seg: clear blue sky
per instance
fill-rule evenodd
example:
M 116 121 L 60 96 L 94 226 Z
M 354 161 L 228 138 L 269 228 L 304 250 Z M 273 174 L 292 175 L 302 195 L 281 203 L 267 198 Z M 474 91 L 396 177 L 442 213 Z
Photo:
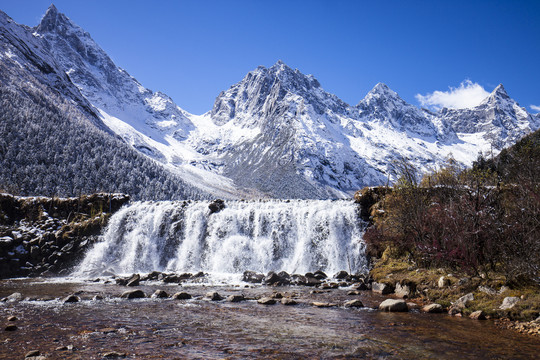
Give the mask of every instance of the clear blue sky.
M 125 69 L 146 87 L 166 93 L 181 107 L 196 114 L 210 110 L 217 95 L 242 79 L 246 73 L 259 65 L 270 66 L 279 59 L 306 74 L 313 74 L 325 89 L 351 104 L 356 104 L 378 82 L 384 82 L 409 102 L 418 105 L 415 95 L 447 90 L 468 79 L 490 91 L 501 82 L 511 96 L 532 112 L 530 105 L 540 106 L 540 1 L 473 1 L 359 1 L 299 1 L 295 0 L 277 1 L 176 1 L 98 0 L 86 1 L 58 0 L 54 2 L 58 9 L 91 34 L 95 41 L 110 55 L 117 65 Z M 52 0 L 0 0 L 0 8 L 19 23 L 35 27 Z

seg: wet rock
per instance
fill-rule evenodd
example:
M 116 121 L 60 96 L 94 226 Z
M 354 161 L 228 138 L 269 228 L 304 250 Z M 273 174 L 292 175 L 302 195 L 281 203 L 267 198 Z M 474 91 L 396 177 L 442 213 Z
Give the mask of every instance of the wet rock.
M 146 296 L 146 294 L 141 290 L 131 290 L 133 291 L 128 291 L 124 292 L 121 296 L 121 298 L 130 299 L 145 298 Z
M 13 324 L 11 324 L 7 325 L 4 329 L 6 331 L 14 331 L 18 329 L 18 327 L 17 326 Z
M 475 311 L 468 316 L 472 319 L 479 320 L 486 320 L 486 318 L 485 313 L 481 310 L 477 310 L 479 311 Z
M 437 284 L 439 288 L 443 288 L 447 287 L 451 285 L 450 279 L 444 276 L 441 276 L 438 281 Z
M 306 282 L 306 280 L 305 276 L 298 274 L 294 274 L 292 275 L 291 276 L 291 283 L 292 285 L 305 286 Z
M 139 286 L 140 282 L 140 276 L 139 274 L 135 274 L 127 281 L 126 286 L 131 287 L 135 286 Z
M 369 290 L 369 288 L 367 284 L 363 282 L 358 282 L 353 285 L 353 286 L 356 290 L 361 291 Z
M 243 274 L 242 279 L 240 279 L 244 282 L 253 283 L 261 283 L 265 277 L 263 274 L 260 274 L 253 271 L 245 271 Z
M 140 277 L 138 274 L 134 274 L 130 277 L 124 278 L 119 278 L 115 279 L 115 283 L 118 285 L 125 286 L 131 281 L 133 281 L 137 279 L 137 277 L 140 281 Z
M 295 305 L 299 304 L 293 299 L 289 298 L 282 298 L 281 300 L 281 304 L 286 305 Z
M 22 301 L 23 299 L 23 295 L 20 293 L 16 292 L 10 295 L 6 298 L 8 302 L 15 302 Z
M 518 297 L 505 297 L 502 304 L 499 308 L 499 309 L 504 310 L 510 309 L 514 307 L 519 301 L 521 299 Z
M 443 307 L 439 304 L 433 303 L 435 304 L 430 304 L 423 307 L 422 306 L 422 311 L 428 313 L 442 313 L 443 311 Z
M 313 276 L 307 276 L 307 274 L 306 273 L 304 286 L 317 286 L 321 285 L 322 281 L 318 279 Z
M 32 350 L 26 353 L 28 354 L 25 355 L 25 359 L 26 358 L 32 357 L 39 356 L 41 355 L 39 350 Z
M 282 293 L 277 292 L 277 293 L 272 294 L 271 298 L 272 297 L 276 299 L 282 299 L 284 297 Z
M 361 292 L 356 290 L 352 290 L 352 291 L 347 292 L 347 295 L 351 296 L 354 295 L 360 295 L 361 293 Z
M 167 298 L 168 296 L 167 292 L 166 292 L 163 290 L 157 289 L 151 296 L 151 298 Z
M 181 274 L 173 274 L 167 275 L 164 277 L 163 277 L 162 281 L 166 283 L 179 283 L 186 280 L 193 278 L 193 275 L 190 273 L 185 273 Z
M 245 300 L 244 295 L 240 294 L 235 294 L 237 295 L 232 295 L 228 296 L 226 300 L 229 302 L 234 302 L 232 303 L 240 302 Z
M 474 295 L 471 293 L 469 293 L 461 297 L 453 304 L 454 306 L 459 308 L 463 308 L 467 307 L 468 302 L 473 301 L 474 299 Z
M 324 302 L 312 302 L 312 306 L 318 307 L 321 308 L 335 307 L 338 306 L 334 303 Z
M 270 297 L 264 297 L 257 300 L 258 303 L 264 305 L 273 305 L 277 302 L 276 301 L 274 298 Z
M 372 285 L 372 291 L 384 295 L 390 294 L 394 292 L 394 288 L 391 285 L 383 283 L 373 282 Z
M 95 295 L 92 300 L 95 301 L 100 301 L 104 299 L 103 296 L 99 295 Z
M 364 307 L 363 303 L 359 300 L 358 299 L 354 299 L 346 302 L 344 304 L 345 307 Z
M 173 295 L 172 298 L 178 300 L 187 300 L 192 298 L 192 297 L 189 293 L 185 292 L 178 292 Z M 211 293 L 213 294 L 217 294 L 218 298 L 219 296 L 219 294 L 215 293 Z M 221 299 L 217 299 L 215 300 L 219 300 Z M 213 297 L 212 300 L 214 300 Z M 207 295 L 208 297 L 208 294 Z
M 341 270 L 343 271 L 340 271 L 334 275 L 334 278 L 337 279 L 344 279 L 348 277 L 349 275 L 347 271 Z
M 11 322 L 13 321 L 17 321 L 19 319 L 15 316 L 10 316 L 6 319 Z
M 70 295 L 66 297 L 61 301 L 64 303 L 75 303 L 80 301 L 80 298 L 78 296 L 74 295 Z
M 216 213 L 219 212 L 225 208 L 225 205 L 224 200 L 220 199 L 217 199 L 212 202 L 209 205 L 210 214 Z
M 193 279 L 197 278 L 201 278 L 206 276 L 206 274 L 204 272 L 200 271 L 199 272 L 193 275 L 192 277 Z
M 124 358 L 128 355 L 126 353 L 116 352 L 107 352 L 102 355 L 104 359 L 105 358 Z
M 265 285 L 276 286 L 281 286 L 290 284 L 290 276 L 286 272 L 282 272 L 278 274 L 272 271 L 270 271 L 266 276 L 263 281 L 264 286 Z M 279 274 L 283 274 L 283 276 L 281 275 Z
M 141 281 L 158 280 L 158 277 L 163 274 L 162 273 L 158 271 L 152 271 L 152 272 L 142 277 L 141 276 Z
M 385 299 L 379 306 L 379 310 L 383 311 L 394 312 L 406 312 L 408 311 L 408 307 L 407 303 L 403 300 L 393 299 Z
M 323 271 L 319 270 L 317 271 L 313 274 L 315 278 L 319 279 L 320 280 L 326 279 L 327 277 L 327 276 Z
M 218 301 L 223 300 L 223 297 L 217 292 L 209 292 L 205 295 L 205 299 L 206 298 L 212 301 Z

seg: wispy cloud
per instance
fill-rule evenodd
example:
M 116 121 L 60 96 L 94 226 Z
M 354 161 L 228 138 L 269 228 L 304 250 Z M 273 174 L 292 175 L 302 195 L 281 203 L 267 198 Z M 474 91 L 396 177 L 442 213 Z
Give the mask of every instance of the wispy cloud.
M 530 105 L 530 108 L 534 111 L 540 112 L 540 106 L 534 105 Z
M 485 99 L 490 93 L 485 90 L 482 86 L 469 80 L 464 80 L 458 88 L 449 87 L 449 91 L 440 91 L 438 90 L 424 95 L 418 94 L 415 96 L 421 105 L 427 107 L 437 110 L 444 107 L 457 109 L 473 107 L 479 105 L 481 101 Z

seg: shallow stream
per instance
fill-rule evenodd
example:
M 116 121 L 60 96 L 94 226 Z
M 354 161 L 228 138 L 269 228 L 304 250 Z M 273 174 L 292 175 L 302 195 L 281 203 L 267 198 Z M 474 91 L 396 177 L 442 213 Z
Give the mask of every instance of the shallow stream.
M 357 295 L 347 295 L 348 289 L 335 289 L 313 294 L 308 287 L 289 287 L 193 285 L 186 286 L 154 284 L 137 287 L 149 295 L 159 288 L 171 294 L 183 290 L 194 296 L 192 300 L 152 299 L 125 300 L 118 297 L 122 292 L 133 289 L 112 284 L 31 279 L 0 280 L 0 299 L 18 291 L 27 300 L 0 303 L 0 318 L 3 326 L 0 335 L 0 359 L 22 359 L 29 350 L 38 350 L 49 359 L 100 359 L 108 352 L 126 353 L 129 359 L 229 359 L 250 358 L 291 359 L 371 358 L 381 359 L 535 359 L 540 351 L 540 341 L 535 337 L 497 328 L 492 321 L 478 321 L 441 314 L 425 314 L 414 311 L 407 313 L 383 313 L 372 309 L 384 298 L 366 290 Z M 223 296 L 242 293 L 249 299 L 279 292 L 286 296 L 295 298 L 299 304 L 295 306 L 275 305 L 261 305 L 252 300 L 235 303 L 203 300 L 204 294 L 215 289 Z M 366 307 L 357 309 L 343 308 L 343 302 L 355 298 L 360 299 Z M 77 303 L 62 303 L 59 299 L 70 294 L 77 294 L 82 300 Z M 312 301 L 331 302 L 339 306 L 328 308 L 319 308 L 311 305 Z M 15 323 L 17 331 L 4 331 L 4 326 Z M 95 295 L 102 295 L 104 300 L 91 300 Z M 7 322 L 8 316 L 16 316 L 18 320 Z

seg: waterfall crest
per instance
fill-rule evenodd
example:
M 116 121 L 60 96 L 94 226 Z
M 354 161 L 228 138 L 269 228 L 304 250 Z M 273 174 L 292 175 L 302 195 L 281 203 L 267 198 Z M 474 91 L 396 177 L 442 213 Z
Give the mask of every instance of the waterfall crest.
M 357 204 L 346 200 L 261 200 L 257 201 L 227 201 L 223 210 L 211 214 L 209 201 L 136 202 L 120 210 L 111 217 L 109 224 L 101 238 L 88 252 L 76 271 L 75 276 L 98 275 L 106 271 L 121 274 L 156 271 L 179 272 L 239 273 L 249 270 L 265 273 L 269 271 L 286 271 L 290 273 L 302 273 L 319 270 L 331 273 L 341 270 L 356 272 L 366 271 L 367 263 L 364 252 L 365 247 L 362 239 L 364 225 L 358 216 Z

